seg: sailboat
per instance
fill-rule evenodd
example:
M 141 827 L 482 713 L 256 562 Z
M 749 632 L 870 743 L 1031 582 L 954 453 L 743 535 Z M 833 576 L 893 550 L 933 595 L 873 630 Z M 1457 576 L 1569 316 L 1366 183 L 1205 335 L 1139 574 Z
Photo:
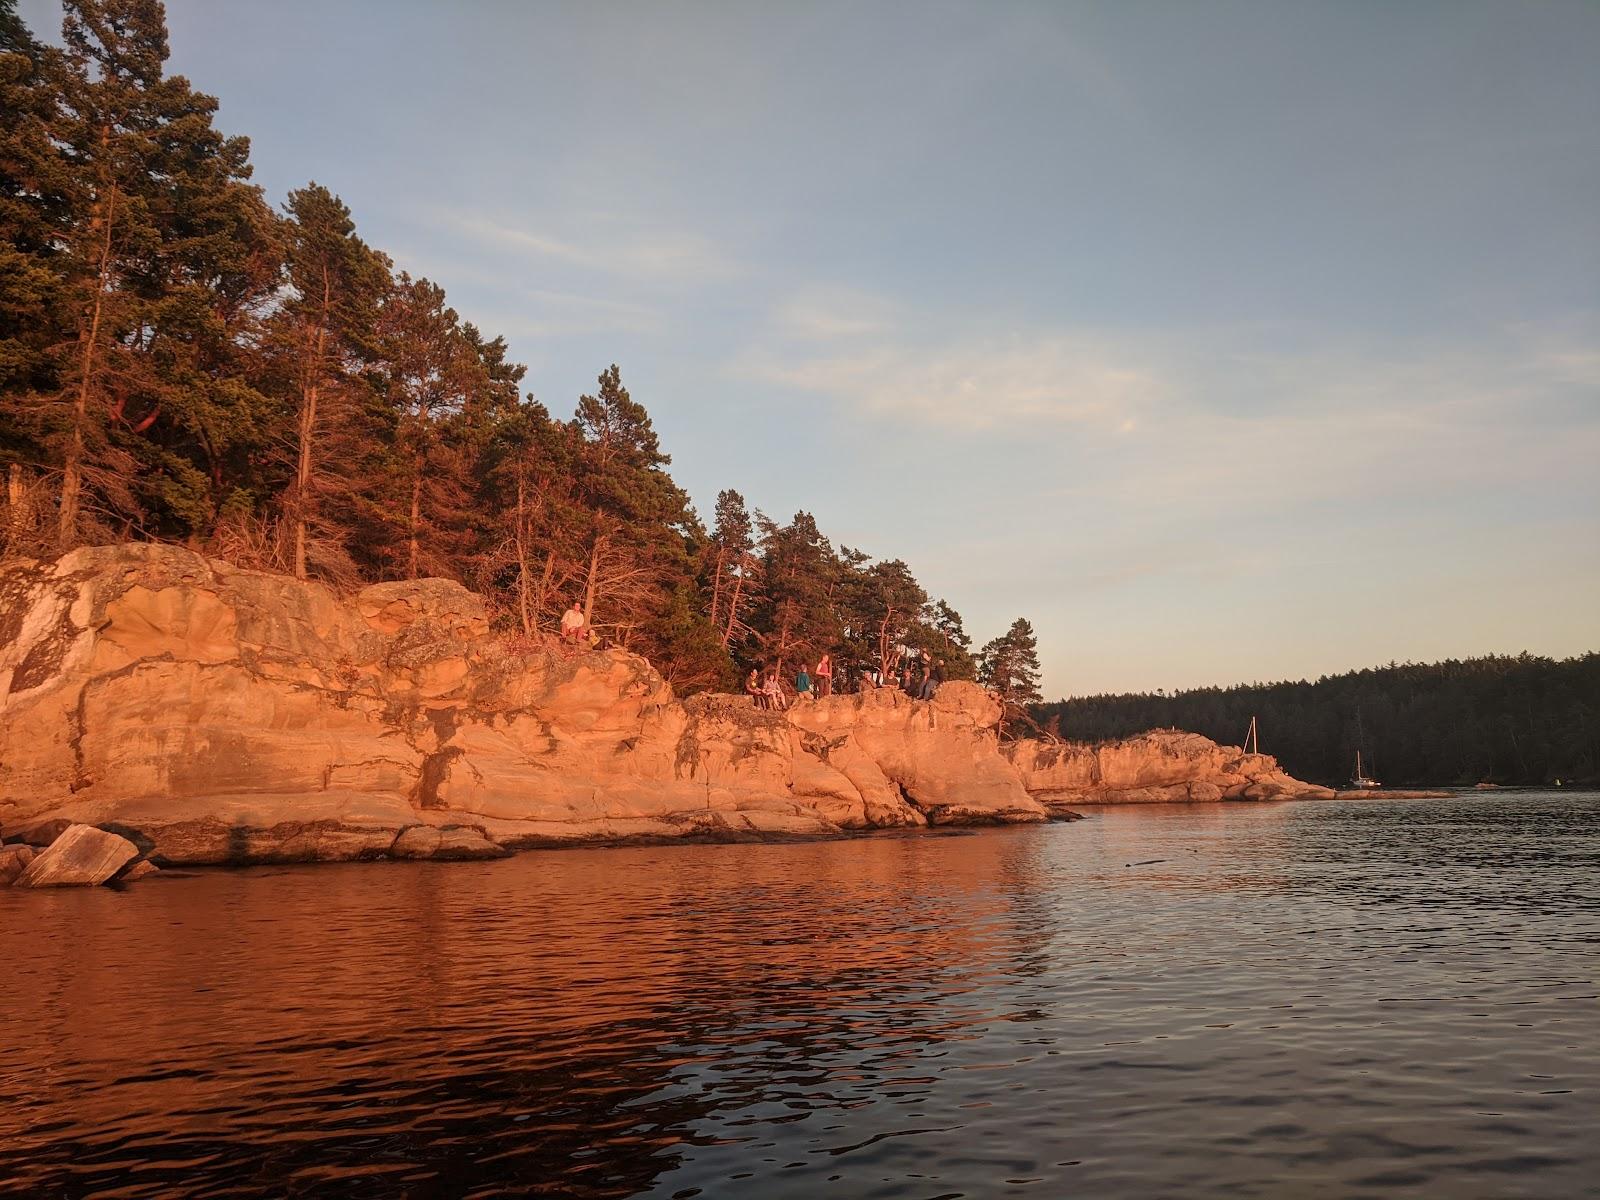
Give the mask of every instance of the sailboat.
M 1383 786 L 1374 779 L 1366 777 L 1363 771 L 1361 753 L 1359 748 L 1356 752 L 1356 759 L 1354 775 L 1350 781 L 1350 787 L 1359 790 L 1377 789 Z

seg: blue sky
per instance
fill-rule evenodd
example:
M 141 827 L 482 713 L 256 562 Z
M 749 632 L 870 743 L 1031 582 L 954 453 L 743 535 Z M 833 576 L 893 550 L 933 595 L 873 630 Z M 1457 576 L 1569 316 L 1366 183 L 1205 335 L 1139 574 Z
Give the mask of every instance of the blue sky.
M 1127 2 L 1096 4 L 564 4 L 173 0 L 173 68 L 220 97 L 222 127 L 251 137 L 258 179 L 274 201 L 311 178 L 343 195 L 368 240 L 444 286 L 462 314 L 509 339 L 537 397 L 563 415 L 609 362 L 648 409 L 702 513 L 727 485 L 780 519 L 806 507 L 836 542 L 903 559 L 985 639 L 1025 614 L 1038 628 L 1047 696 L 1307 676 L 1381 662 L 1524 650 L 1562 655 L 1600 648 L 1600 69 L 1600 5 L 1587 2 Z M 23 0 L 22 14 L 42 33 L 59 23 L 51 0 Z

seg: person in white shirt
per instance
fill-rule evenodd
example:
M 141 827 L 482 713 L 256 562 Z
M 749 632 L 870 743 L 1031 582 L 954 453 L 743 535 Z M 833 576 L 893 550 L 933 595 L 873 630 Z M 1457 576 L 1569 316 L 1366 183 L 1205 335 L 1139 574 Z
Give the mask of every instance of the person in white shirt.
M 564 639 L 571 639 L 574 643 L 581 639 L 585 623 L 584 615 L 578 601 L 574 600 L 571 606 L 563 615 L 561 622 L 561 634 Z

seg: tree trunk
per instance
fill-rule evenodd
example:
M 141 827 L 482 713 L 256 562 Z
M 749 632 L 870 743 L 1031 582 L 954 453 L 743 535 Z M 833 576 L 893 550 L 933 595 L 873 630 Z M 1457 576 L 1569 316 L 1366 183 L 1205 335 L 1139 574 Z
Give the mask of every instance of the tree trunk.
M 526 483 L 524 466 L 519 462 L 517 476 L 517 502 L 514 537 L 518 564 L 518 591 L 519 613 L 524 637 L 531 639 L 535 631 L 530 606 L 530 584 L 528 563 L 526 523 Z
M 730 643 L 737 621 L 740 600 L 747 570 L 747 564 L 741 561 L 741 570 L 735 581 L 733 592 L 729 600 L 727 621 L 722 638 L 722 645 L 725 650 Z
M 9 538 L 10 548 L 14 551 L 23 531 L 24 517 L 23 507 L 25 502 L 26 491 L 22 466 L 16 462 L 9 465 L 7 487 Z
M 719 543 L 716 554 L 716 563 L 710 607 L 710 622 L 715 627 L 720 624 L 719 617 L 721 603 L 722 585 L 726 556 L 726 548 Z
M 317 416 L 318 388 L 313 384 L 307 387 L 303 395 L 299 425 L 299 447 L 294 508 L 294 575 L 301 580 L 307 578 L 307 525 L 308 495 L 313 468 L 312 453 L 312 438 Z
M 408 577 L 413 580 L 418 578 L 419 560 L 419 534 L 422 480 L 424 464 L 424 456 L 420 447 L 413 455 L 413 475 L 410 500 Z
M 607 540 L 605 535 L 598 535 L 594 541 L 591 552 L 585 587 L 584 619 L 586 628 L 591 625 L 597 589 L 597 581 L 599 562 L 604 550 Z
M 108 190 L 96 291 L 88 330 L 80 336 L 81 353 L 80 376 L 68 443 L 64 458 L 61 502 L 58 517 L 57 540 L 59 549 L 66 551 L 75 542 L 81 501 L 83 463 L 85 451 L 85 430 L 90 392 L 94 384 L 95 360 L 109 278 L 115 211 L 116 189 L 114 183 Z
M 310 492 L 314 467 L 312 449 L 316 426 L 326 347 L 329 310 L 331 306 L 331 276 L 324 265 L 322 314 L 318 324 L 313 362 L 305 376 L 298 433 L 299 440 L 294 509 L 294 573 L 297 578 L 307 579 L 307 533 Z

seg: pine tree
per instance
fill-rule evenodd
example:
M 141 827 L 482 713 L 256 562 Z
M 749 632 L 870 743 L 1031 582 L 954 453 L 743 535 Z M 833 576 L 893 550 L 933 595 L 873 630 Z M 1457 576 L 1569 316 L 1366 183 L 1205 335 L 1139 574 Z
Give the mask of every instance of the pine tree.
M 971 653 L 971 639 L 965 630 L 961 615 L 944 600 L 940 598 L 925 614 L 925 622 L 934 635 L 933 644 L 930 648 L 933 654 L 942 661 L 948 679 L 971 680 L 976 677 L 976 664 Z
M 57 362 L 51 348 L 62 339 L 65 320 L 63 289 L 55 261 L 69 214 L 63 163 L 49 135 L 56 120 L 60 56 L 36 41 L 16 13 L 14 0 L 0 0 L 0 165 L 0 459 L 6 478 L 5 518 L 0 530 L 0 547 L 9 553 L 41 552 L 47 543 L 45 489 L 36 480 L 36 469 L 48 460 L 37 415 L 42 401 L 58 393 Z
M 710 604 L 709 614 L 711 623 L 720 633 L 720 644 L 725 648 L 748 635 L 750 630 L 744 619 L 749 609 L 758 598 L 759 561 L 755 556 L 754 525 L 742 495 L 730 488 L 719 492 L 715 508 L 715 525 L 707 546 L 709 562 L 704 573 L 709 576 Z
M 473 550 L 472 505 L 478 446 L 474 445 L 474 417 L 481 430 L 494 403 L 493 382 L 475 331 L 469 333 L 437 284 L 402 273 L 385 301 L 377 325 L 376 382 L 394 419 L 395 441 L 389 461 L 386 515 L 391 541 L 386 554 L 392 570 L 414 579 L 422 574 L 457 575 Z
M 293 410 L 293 428 L 284 439 L 292 448 L 292 463 L 284 491 L 284 509 L 291 531 L 290 568 L 301 579 L 319 555 L 330 569 L 345 558 L 340 528 L 321 511 L 325 495 L 338 487 L 338 456 L 331 444 L 347 438 L 364 413 L 369 383 L 363 373 L 374 352 L 372 344 L 379 305 L 389 286 L 388 258 L 369 248 L 357 235 L 348 208 L 328 190 L 314 183 L 289 194 L 284 239 L 289 292 L 272 320 L 268 336 Z
M 928 598 L 903 561 L 896 559 L 876 562 L 858 569 L 856 586 L 852 588 L 854 619 L 851 623 L 852 640 L 860 660 L 874 662 L 884 678 L 899 671 L 904 649 L 919 648 L 920 619 Z
M 211 305 L 219 277 L 250 271 L 238 239 L 262 231 L 259 194 L 248 186 L 248 142 L 224 137 L 211 125 L 218 104 L 180 78 L 163 75 L 168 51 L 163 9 L 157 0 L 66 0 L 58 104 L 49 130 L 63 162 L 70 222 L 62 229 L 56 265 L 72 320 L 68 347 L 62 357 L 57 401 L 50 415 L 62 479 L 56 538 L 63 547 L 75 543 L 86 515 L 145 526 L 150 502 L 172 505 L 187 485 L 185 463 L 152 451 L 144 436 L 162 417 L 190 433 L 204 427 L 220 364 L 225 393 L 239 377 L 221 354 L 203 352 L 196 377 L 196 346 L 219 336 Z M 178 502 L 179 522 L 195 516 Z
M 1040 670 L 1034 631 L 1027 619 L 1018 618 L 1004 635 L 987 643 L 980 653 L 978 679 L 994 691 L 1001 701 L 1007 730 L 1015 733 L 1018 727 L 1032 725 L 1027 713 L 1028 706 L 1040 704 L 1039 682 Z
M 532 638 L 541 626 L 554 626 L 566 604 L 565 597 L 583 581 L 577 565 L 585 555 L 580 543 L 588 517 L 576 500 L 577 465 L 582 453 L 582 439 L 570 425 L 552 421 L 545 407 L 530 399 L 498 414 L 482 461 L 483 499 L 489 518 L 479 579 L 488 590 L 505 595 L 524 637 Z
M 585 617 L 624 646 L 666 657 L 669 653 L 667 634 L 676 581 L 692 580 L 697 553 L 706 536 L 685 495 L 666 471 L 671 459 L 662 451 L 648 414 L 623 385 L 615 364 L 599 375 L 597 393 L 581 397 L 572 426 L 581 439 L 575 498 L 586 512 L 584 580 Z M 697 619 L 709 625 L 703 604 L 694 604 Z
M 757 650 L 782 673 L 802 657 L 809 658 L 838 649 L 843 643 L 844 627 L 835 597 L 843 570 L 832 546 L 819 530 L 811 513 L 797 512 L 789 525 L 779 526 L 758 512 L 756 521 L 761 531 L 764 596 L 753 622 L 757 630 Z

